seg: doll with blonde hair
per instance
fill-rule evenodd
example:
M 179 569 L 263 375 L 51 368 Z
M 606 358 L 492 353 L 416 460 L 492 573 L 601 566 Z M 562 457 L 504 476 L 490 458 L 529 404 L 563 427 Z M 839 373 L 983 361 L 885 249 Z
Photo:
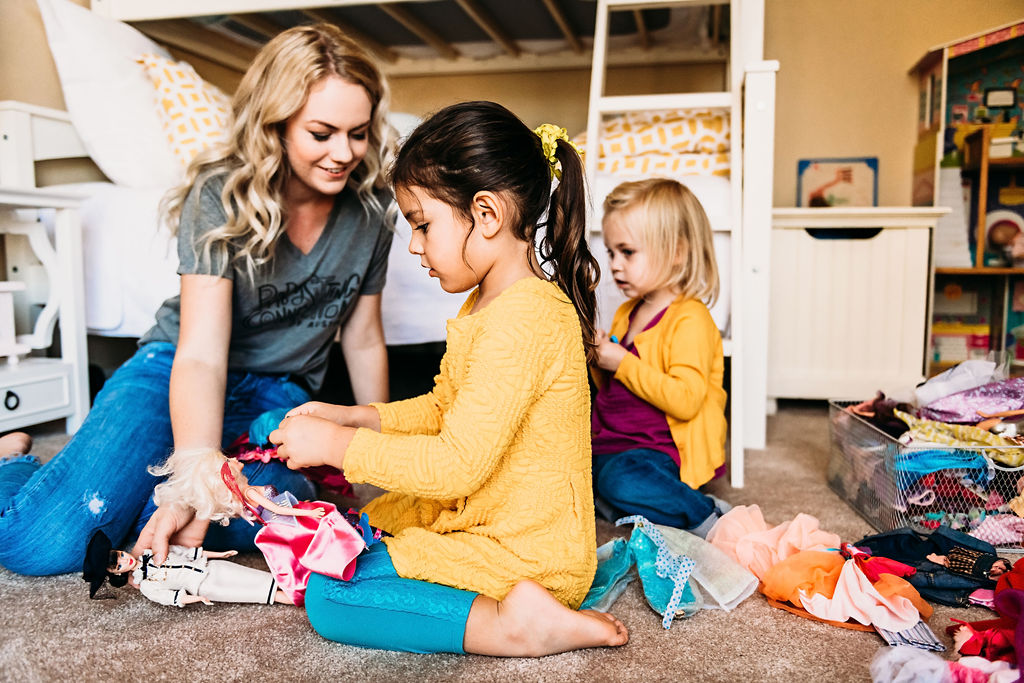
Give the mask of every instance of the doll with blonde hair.
M 171 193 L 164 207 L 178 242 L 180 293 L 164 302 L 136 352 L 105 383 L 83 425 L 60 453 L 44 465 L 28 456 L 0 461 L 0 565 L 19 574 L 44 575 L 76 571 L 88 539 L 101 528 L 116 547 L 138 534 L 135 553 L 151 547 L 158 563 L 166 557 L 168 539 L 180 546 L 254 551 L 255 529 L 241 519 L 208 530 L 209 522 L 185 506 L 146 506 L 157 480 L 146 471 L 174 449 L 223 449 L 264 412 L 289 409 L 309 400 L 322 386 L 333 341 L 337 336 L 359 402 L 388 399 L 387 358 L 380 307 L 392 234 L 391 195 L 382 173 L 392 154 L 387 123 L 389 88 L 379 67 L 359 45 L 334 25 L 316 24 L 285 29 L 262 47 L 234 92 L 227 141 L 194 158 L 182 185 Z M 271 484 L 304 500 L 316 493 L 308 478 L 273 461 L 246 463 L 246 479 L 255 486 Z
M 611 518 L 641 514 L 655 523 L 689 530 L 703 537 L 728 505 L 697 490 L 724 467 L 726 434 L 723 348 L 721 336 L 708 310 L 717 297 L 719 285 L 711 228 L 702 206 L 690 190 L 677 181 L 657 178 L 619 184 L 605 199 L 602 227 L 612 278 L 628 299 L 615 313 L 610 332 L 599 335 L 594 376 L 598 389 L 592 416 L 595 491 L 598 508 Z
M 149 467 L 149 473 L 167 478 L 154 488 L 153 499 L 157 506 L 179 504 L 192 509 L 196 517 L 225 525 L 232 519 L 241 517 L 253 522 L 265 511 L 282 516 L 323 518 L 325 511 L 323 507 L 301 508 L 280 505 L 272 500 L 280 494 L 273 485 L 252 486 L 243 472 L 243 463 L 233 458 L 228 458 L 216 448 L 176 449 L 162 465 Z

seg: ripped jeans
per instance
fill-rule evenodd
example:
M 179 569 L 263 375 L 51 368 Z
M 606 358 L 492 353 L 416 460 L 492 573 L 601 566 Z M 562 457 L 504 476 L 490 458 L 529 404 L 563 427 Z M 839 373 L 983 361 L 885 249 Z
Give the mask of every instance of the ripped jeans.
M 117 547 L 135 538 L 153 511 L 151 493 L 159 480 L 147 472 L 146 467 L 164 462 L 173 447 L 168 398 L 170 373 L 175 351 L 173 344 L 157 342 L 144 345 L 105 383 L 83 425 L 60 452 L 44 465 L 24 457 L 0 463 L 0 566 L 19 574 L 40 575 L 81 572 L 87 542 L 95 531 L 101 528 Z M 226 385 L 222 447 L 247 430 L 252 420 L 267 410 L 293 407 L 310 399 L 307 393 L 285 376 L 229 372 Z M 276 461 L 266 464 L 258 462 L 246 463 L 244 471 L 252 485 L 271 484 L 302 499 L 314 498 L 315 490 L 307 478 Z M 238 518 L 225 527 L 212 524 L 203 547 L 213 550 L 227 549 L 254 550 L 253 538 L 257 529 Z

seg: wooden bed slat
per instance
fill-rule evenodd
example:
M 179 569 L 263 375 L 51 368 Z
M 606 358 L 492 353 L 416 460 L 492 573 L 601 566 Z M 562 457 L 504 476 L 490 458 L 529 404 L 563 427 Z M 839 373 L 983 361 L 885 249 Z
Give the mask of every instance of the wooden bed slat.
M 583 47 L 582 43 L 571 28 L 565 15 L 557 0 L 543 0 L 545 6 L 551 16 L 563 34 L 573 51 L 578 54 L 583 54 Z
M 222 66 L 244 72 L 248 67 L 256 53 L 255 49 L 232 40 L 224 35 L 199 26 L 187 20 L 161 20 L 137 24 L 137 28 L 154 40 L 203 57 Z
M 320 22 L 332 24 L 336 26 L 353 39 L 372 52 L 379 58 L 388 63 L 395 63 L 399 55 L 393 50 L 324 10 L 310 9 L 303 9 L 302 14 L 315 22 Z
M 246 13 L 248 14 L 233 14 L 228 16 L 230 20 L 268 39 L 273 37 L 283 30 L 282 26 L 260 14 Z
M 490 13 L 475 0 L 456 0 L 457 4 L 497 43 L 509 54 L 514 57 L 518 57 L 522 53 L 519 47 L 514 41 L 499 25 Z
M 642 10 L 636 9 L 632 11 L 637 28 L 641 44 L 644 49 L 648 49 L 652 43 L 652 39 L 650 33 L 647 28 L 643 16 Z
M 460 56 L 460 52 L 450 44 L 430 27 L 412 14 L 402 6 L 395 4 L 381 4 L 377 7 L 400 23 L 437 51 L 444 59 L 453 60 Z

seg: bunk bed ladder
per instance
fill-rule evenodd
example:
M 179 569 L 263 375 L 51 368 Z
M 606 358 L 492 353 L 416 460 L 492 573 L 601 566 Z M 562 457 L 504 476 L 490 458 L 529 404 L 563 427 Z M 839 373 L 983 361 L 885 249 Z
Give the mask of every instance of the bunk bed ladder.
M 602 116 L 639 110 L 660 109 L 715 109 L 729 112 L 732 141 L 730 147 L 731 216 L 730 241 L 731 298 L 728 338 L 723 340 L 723 351 L 730 359 L 730 380 L 728 388 L 730 400 L 730 476 L 733 487 L 743 487 L 745 446 L 764 448 L 766 391 L 768 256 L 771 201 L 772 156 L 774 128 L 774 77 L 778 62 L 762 62 L 764 0 L 598 0 L 590 88 L 585 161 L 588 178 L 595 178 L 598 162 L 598 138 Z M 616 10 L 711 4 L 729 4 L 731 27 L 726 91 L 619 96 L 603 95 L 607 58 L 609 13 Z M 758 123 L 755 135 L 768 136 L 756 145 L 757 156 L 747 154 L 744 142 L 751 131 L 745 128 L 743 91 L 746 74 L 757 73 L 754 95 L 746 104 Z M 745 339 L 748 313 L 754 324 L 750 340 Z M 751 197 L 744 196 L 745 179 L 749 187 L 761 185 Z M 757 168 L 753 178 L 744 176 L 746 162 Z M 754 218 L 752 226 L 745 221 L 748 210 Z M 747 250 L 743 249 L 749 234 L 752 238 Z M 751 420 L 744 419 L 748 410 Z M 747 427 L 753 427 L 748 438 Z

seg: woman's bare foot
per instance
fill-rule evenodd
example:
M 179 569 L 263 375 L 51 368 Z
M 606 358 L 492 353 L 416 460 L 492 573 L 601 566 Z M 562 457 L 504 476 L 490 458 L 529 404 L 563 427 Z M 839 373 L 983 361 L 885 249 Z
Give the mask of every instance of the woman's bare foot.
M 32 441 L 30 436 L 23 432 L 12 432 L 0 437 L 0 457 L 8 455 L 19 454 L 27 454 L 31 451 Z
M 620 646 L 628 642 L 628 632 L 624 625 L 612 615 L 589 610 L 574 611 L 560 603 L 543 586 L 533 581 L 525 580 L 516 584 L 501 602 L 480 595 L 473 603 L 466 627 L 464 649 L 471 653 L 498 656 L 536 657 L 590 647 Z

